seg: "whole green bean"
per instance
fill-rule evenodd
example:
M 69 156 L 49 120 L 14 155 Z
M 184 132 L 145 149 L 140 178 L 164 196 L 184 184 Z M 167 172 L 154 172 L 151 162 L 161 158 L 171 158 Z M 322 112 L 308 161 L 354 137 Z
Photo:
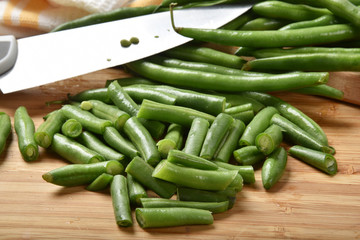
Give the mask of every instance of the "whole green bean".
M 234 151 L 233 154 L 235 159 L 239 164 L 244 165 L 253 165 L 261 161 L 265 160 L 265 155 L 261 152 L 260 152 L 256 146 L 245 146 Z
M 80 102 L 90 100 L 97 100 L 103 102 L 107 104 L 112 104 L 112 102 L 109 95 L 107 93 L 107 88 L 97 88 L 95 89 L 88 89 L 78 93 L 77 94 L 73 96 L 69 94 L 68 95 L 68 99 L 72 101 Z
M 124 131 L 131 141 L 133 143 L 140 153 L 140 156 L 148 163 L 153 166 L 157 165 L 161 159 L 160 153 L 157 148 L 155 142 L 152 137 L 148 131 L 140 122 L 136 117 L 130 117 L 126 122 L 124 126 Z
M 180 186 L 188 187 L 205 190 L 225 190 L 233 181 L 237 177 L 238 172 L 233 170 L 226 171 L 204 170 L 179 166 L 163 159 L 156 167 L 152 175 L 153 177 L 168 181 Z
M 113 179 L 113 175 L 107 173 L 103 173 L 100 175 L 86 187 L 86 190 L 93 191 L 99 191 L 103 190 L 111 183 Z
M 169 152 L 173 149 L 181 149 L 183 142 L 183 128 L 181 125 L 173 123 L 169 125 L 167 132 L 164 138 L 157 142 L 156 144 L 162 158 L 167 158 Z
M 71 164 L 60 167 L 43 174 L 42 177 L 47 182 L 62 186 L 79 186 L 89 184 L 95 180 L 99 176 L 103 173 L 106 173 L 112 175 L 122 174 L 124 172 L 124 168 L 121 163 L 115 160 L 110 160 L 112 161 L 107 161 L 95 163 L 85 164 Z
M 328 15 L 324 15 L 314 19 L 301 21 L 295 22 L 284 26 L 279 29 L 280 31 L 284 30 L 297 29 L 307 28 L 311 27 L 324 26 L 341 23 L 336 19 L 334 15 L 330 14 Z
M 176 186 L 172 183 L 155 178 L 152 175 L 154 171 L 154 168 L 139 157 L 134 157 L 125 169 L 126 173 L 131 174 L 134 178 L 136 180 L 142 185 L 147 188 L 153 191 L 158 195 L 163 198 L 171 198 L 176 191 Z
M 145 189 L 132 175 L 128 173 L 126 177 L 127 177 L 127 185 L 129 193 L 130 203 L 133 206 L 141 206 L 141 199 L 147 198 L 148 197 L 147 193 Z
M 106 89 L 113 81 L 117 81 L 118 82 L 120 86 L 124 87 L 129 86 L 141 84 L 142 85 L 155 85 L 158 83 L 149 80 L 147 79 L 142 78 L 138 77 L 127 77 L 123 78 L 120 78 L 108 80 L 106 81 L 105 85 Z
M 219 28 L 224 29 L 233 30 L 241 28 L 244 24 L 253 19 L 254 19 L 255 16 L 254 15 L 252 12 L 246 12 L 233 20 L 227 23 L 221 27 Z
M 282 134 L 281 128 L 279 126 L 275 125 L 270 125 L 265 131 L 257 135 L 255 142 L 256 147 L 265 155 L 269 155 L 271 153 L 279 146 L 283 139 Z
M 174 123 L 179 124 L 185 127 L 191 126 L 193 119 L 198 118 L 203 118 L 209 121 L 209 122 L 213 122 L 215 118 L 214 116 L 189 108 L 185 107 L 170 105 L 163 104 L 147 100 L 144 100 L 141 106 L 137 115 L 138 118 L 142 118 L 152 120 L 156 120 L 170 123 Z
M 135 210 L 136 216 L 137 221 L 141 228 L 171 227 L 176 226 L 192 225 L 205 224 L 213 224 L 213 218 L 211 212 L 207 210 L 190 208 L 180 207 L 178 208 L 138 208 Z
M 224 212 L 228 210 L 229 201 L 215 202 L 203 202 L 185 201 L 169 199 L 155 198 L 141 198 L 140 200 L 143 208 L 151 208 L 182 207 L 189 208 L 202 209 L 207 210 L 213 213 L 217 213 Z
M 239 145 L 241 146 L 245 146 L 254 145 L 255 143 L 256 136 L 267 128 L 269 127 L 271 118 L 274 114 L 279 112 L 273 107 L 266 107 L 260 111 L 246 127 L 239 141 Z
M 8 138 L 11 132 L 11 121 L 9 115 L 4 112 L 0 112 L 0 154 L 4 151 L 6 144 Z
M 182 151 L 188 154 L 194 155 L 195 156 L 199 156 L 201 149 L 207 133 L 208 129 L 210 125 L 208 120 L 201 118 L 195 118 L 192 122 L 187 138 L 185 142 L 185 146 L 183 150 Z
M 231 92 L 238 91 L 269 91 L 286 90 L 320 84 L 328 82 L 329 73 L 325 72 L 297 72 L 274 75 L 247 76 L 225 75 L 213 73 L 208 73 L 185 69 L 171 68 L 162 66 L 141 60 L 127 64 L 128 67 L 137 73 L 151 79 L 168 84 L 177 86 L 211 90 Z M 192 80 L 196 78 L 196 82 Z
M 225 113 L 219 113 L 221 114 L 217 115 L 210 127 L 208 131 L 204 140 L 202 148 L 200 152 L 200 157 L 210 160 L 214 158 L 216 152 L 220 146 L 222 142 L 226 137 L 229 132 L 229 130 L 232 126 L 234 119 L 229 115 Z
M 252 20 L 243 25 L 239 30 L 252 30 L 256 31 L 263 30 L 276 30 L 282 27 L 287 24 L 288 24 L 288 21 L 286 21 L 278 19 L 270 18 L 259 17 L 257 18 Z
M 292 90 L 290 91 L 295 92 L 303 94 L 320 96 L 334 99 L 341 100 L 344 98 L 344 92 L 340 90 L 325 84 L 321 84 L 323 85 L 312 86 L 314 87 L 308 87 L 297 89 Z
M 237 170 L 240 175 L 241 175 L 245 183 L 251 184 L 255 182 L 255 176 L 254 169 L 251 165 L 243 166 L 239 166 L 223 162 L 219 161 L 214 161 L 214 163 L 220 167 L 230 170 Z
M 264 188 L 268 190 L 276 184 L 282 176 L 285 170 L 287 162 L 287 153 L 285 149 L 281 147 L 278 147 L 274 152 L 270 154 L 268 158 L 265 161 L 263 165 L 261 174 L 262 178 L 262 181 Z
M 131 159 L 137 156 L 139 156 L 139 152 L 133 144 L 133 143 L 121 135 L 121 134 L 118 130 L 113 127 L 107 127 L 104 132 L 103 137 L 106 143 L 113 148 L 127 157 Z
M 130 201 L 128 192 L 126 176 L 125 178 L 123 175 L 115 175 L 112 180 L 110 190 L 112 201 L 113 208 L 116 221 L 117 225 L 123 227 L 127 227 L 132 226 L 133 223 L 131 214 Z
M 214 170 L 218 169 L 218 166 L 211 161 L 205 159 L 200 157 L 177 150 L 171 150 L 168 155 L 167 160 L 168 161 L 175 164 L 181 165 L 187 167 L 205 170 Z
M 330 175 L 335 175 L 337 171 L 337 162 L 334 156 L 330 154 L 314 150 L 304 147 L 296 145 L 297 146 L 292 146 L 288 151 L 290 155 L 326 173 Z
M 83 130 L 81 123 L 75 119 L 70 119 L 66 120 L 64 124 L 63 124 L 61 128 L 61 132 L 66 136 L 69 137 L 74 138 L 78 137 L 82 132 Z
M 18 147 L 24 160 L 27 161 L 33 161 L 37 159 L 39 155 L 39 151 L 38 146 L 34 139 L 35 126 L 33 121 L 29 115 L 26 108 L 23 106 L 21 106 L 16 109 L 14 117 L 14 126 L 18 139 Z

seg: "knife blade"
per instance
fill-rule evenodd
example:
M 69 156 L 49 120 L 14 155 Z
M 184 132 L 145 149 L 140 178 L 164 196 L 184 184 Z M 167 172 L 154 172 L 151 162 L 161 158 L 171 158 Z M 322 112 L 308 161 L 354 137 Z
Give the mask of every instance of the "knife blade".
M 0 76 L 0 88 L 4 94 L 38 86 L 123 64 L 153 55 L 185 43 L 191 40 L 178 34 L 172 29 L 169 12 L 163 12 L 110 22 L 73 29 L 50 33 L 24 38 L 17 40 L 17 58 L 13 67 L 5 73 Z M 187 9 L 174 11 L 175 25 L 186 27 L 217 28 L 234 19 L 251 8 L 252 3 L 244 3 L 236 5 L 228 5 Z M 139 43 L 126 48 L 121 46 L 120 41 L 134 37 L 139 38 Z

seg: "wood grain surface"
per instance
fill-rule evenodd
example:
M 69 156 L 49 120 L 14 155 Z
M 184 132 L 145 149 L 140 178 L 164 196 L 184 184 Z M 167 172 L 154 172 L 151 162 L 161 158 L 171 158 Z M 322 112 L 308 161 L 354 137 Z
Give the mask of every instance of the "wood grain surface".
M 246 186 L 238 195 L 234 208 L 224 213 L 216 214 L 214 224 L 210 226 L 191 226 L 144 230 L 139 227 L 134 218 L 134 227 L 120 228 L 116 225 L 113 212 L 111 198 L 108 192 L 95 193 L 87 191 L 82 187 L 66 188 L 50 184 L 41 179 L 42 174 L 55 168 L 69 164 L 54 153 L 41 149 L 39 161 L 28 163 L 21 158 L 17 144 L 17 137 L 13 129 L 5 150 L 0 156 L 0 239 L 360 239 L 360 108 L 354 105 L 320 98 L 287 93 L 277 95 L 300 109 L 319 123 L 328 136 L 330 145 L 335 147 L 339 171 L 337 175 L 331 177 L 289 156 L 285 174 L 272 190 L 266 191 L 262 188 L 260 168 L 256 170 L 256 184 Z M 12 120 L 17 107 L 24 105 L 38 127 L 42 121 L 42 117 L 59 106 L 46 106 L 44 102 L 66 98 L 67 93 L 76 93 L 85 89 L 103 87 L 106 80 L 127 75 L 119 69 L 109 69 L 24 91 L 5 95 L 0 93 L 0 110 L 8 113 Z

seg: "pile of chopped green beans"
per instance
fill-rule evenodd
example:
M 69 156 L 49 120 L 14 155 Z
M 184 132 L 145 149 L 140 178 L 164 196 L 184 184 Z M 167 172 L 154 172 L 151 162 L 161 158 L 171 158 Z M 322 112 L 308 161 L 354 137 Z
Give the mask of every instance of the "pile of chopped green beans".
M 271 95 L 271 91 L 289 91 L 341 100 L 344 96 L 341 91 L 326 85 L 330 71 L 360 71 L 360 52 L 358 48 L 350 48 L 347 42 L 352 41 L 352 46 L 357 46 L 360 39 L 358 0 L 288 0 L 284 1 L 261 1 L 249 12 L 219 29 L 205 29 L 173 27 L 180 34 L 198 40 L 151 57 L 130 63 L 125 66 L 136 77 L 107 80 L 103 88 L 85 90 L 74 95 L 70 95 L 60 108 L 48 114 L 42 124 L 35 129 L 34 124 L 24 107 L 18 107 L 14 120 L 21 153 L 25 161 L 35 161 L 38 156 L 38 146 L 51 149 L 70 163 L 66 166 L 43 173 L 43 180 L 61 186 L 85 186 L 88 191 L 110 190 L 116 223 L 121 227 L 133 226 L 131 211 L 135 209 L 136 222 L 143 228 L 164 227 L 213 223 L 213 215 L 229 210 L 234 206 L 238 192 L 242 191 L 244 184 L 255 184 L 255 169 L 260 168 L 262 184 L 265 190 L 273 188 L 280 180 L 285 171 L 289 155 L 329 175 L 337 174 L 337 162 L 335 158 L 335 149 L 331 146 L 323 129 L 312 119 L 289 103 Z M 168 10 L 169 0 L 163 0 L 162 5 L 139 8 L 124 8 L 108 14 L 93 15 L 58 27 L 55 31 Z M 11 128 L 10 117 L 0 111 L 0 153 L 4 150 Z M 203 1 L 197 0 L 177 0 L 178 8 L 213 5 L 223 3 L 236 3 L 236 0 Z M 212 48 L 206 43 L 213 43 L 238 47 L 235 53 L 226 53 Z M 149 197 L 149 191 L 159 197 Z

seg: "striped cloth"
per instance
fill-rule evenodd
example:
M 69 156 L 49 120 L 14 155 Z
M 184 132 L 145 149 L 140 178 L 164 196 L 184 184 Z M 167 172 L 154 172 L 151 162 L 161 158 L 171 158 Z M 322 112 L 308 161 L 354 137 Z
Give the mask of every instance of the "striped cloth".
M 157 4 L 161 1 L 155 0 L 138 0 L 134 1 L 128 0 L 0 0 L 0 35 L 13 35 L 18 38 L 47 32 L 62 23 L 94 13 L 110 11 L 119 7 L 126 6 L 142 6 L 152 4 Z

